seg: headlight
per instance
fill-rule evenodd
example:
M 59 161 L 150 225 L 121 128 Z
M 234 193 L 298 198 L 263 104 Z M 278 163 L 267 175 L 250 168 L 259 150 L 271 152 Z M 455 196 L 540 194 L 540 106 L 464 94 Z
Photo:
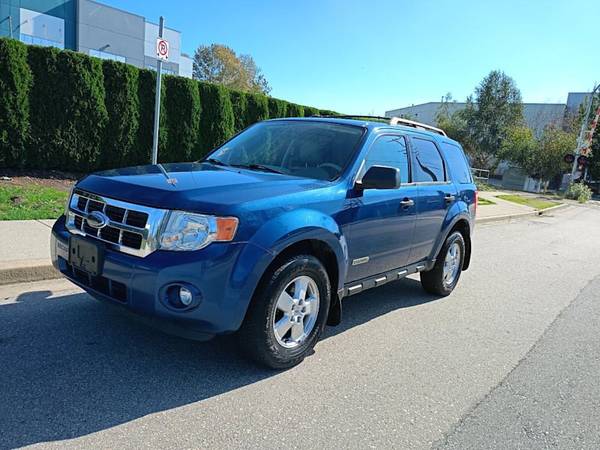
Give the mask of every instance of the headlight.
M 238 219 L 234 217 L 218 217 L 179 211 L 171 211 L 160 237 L 160 248 L 164 250 L 181 251 L 187 251 L 198 250 L 205 247 L 215 241 L 229 241 L 233 240 L 238 224 Z

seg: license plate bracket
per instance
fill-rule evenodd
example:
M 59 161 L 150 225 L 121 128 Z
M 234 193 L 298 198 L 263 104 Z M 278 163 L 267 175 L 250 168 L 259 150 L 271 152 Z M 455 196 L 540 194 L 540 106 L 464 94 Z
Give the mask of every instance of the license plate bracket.
M 88 273 L 93 276 L 101 275 L 103 262 L 103 248 L 95 243 L 77 236 L 72 236 L 69 241 L 69 263 L 75 267 Z

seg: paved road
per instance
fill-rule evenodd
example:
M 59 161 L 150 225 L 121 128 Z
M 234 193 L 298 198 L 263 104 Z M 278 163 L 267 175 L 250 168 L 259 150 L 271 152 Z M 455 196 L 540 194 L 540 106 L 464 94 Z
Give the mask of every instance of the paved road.
M 130 448 L 152 447 L 223 448 L 392 448 L 549 448 L 599 448 L 600 398 L 599 368 L 600 307 L 596 301 L 600 287 L 600 208 L 573 207 L 548 216 L 516 222 L 480 225 L 476 231 L 473 264 L 452 296 L 441 300 L 423 293 L 417 281 L 408 279 L 347 299 L 344 303 L 344 324 L 329 330 L 313 355 L 297 368 L 281 373 L 258 369 L 239 356 L 231 338 L 199 344 L 156 333 L 61 282 L 54 281 L 0 288 L 0 444 L 0 448 L 24 446 Z

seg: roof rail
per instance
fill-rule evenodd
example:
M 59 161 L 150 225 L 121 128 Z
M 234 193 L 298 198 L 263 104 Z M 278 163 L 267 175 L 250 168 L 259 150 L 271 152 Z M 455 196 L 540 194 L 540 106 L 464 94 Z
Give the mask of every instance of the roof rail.
M 385 117 L 369 115 L 327 115 L 325 116 L 318 116 L 320 117 L 331 118 L 352 119 L 375 119 L 383 121 L 389 123 L 389 117 Z
M 365 115 L 331 115 L 329 116 L 319 116 L 321 117 L 325 117 L 347 119 L 374 119 L 384 121 L 389 123 L 389 125 L 398 125 L 398 124 L 415 128 L 418 128 L 434 132 L 443 136 L 447 136 L 445 132 L 441 129 L 434 127 L 430 125 L 414 121 L 407 119 L 396 117 L 388 117 Z
M 391 117 L 390 120 L 390 125 L 395 125 L 399 124 L 416 128 L 420 128 L 425 130 L 434 132 L 443 136 L 447 136 L 445 132 L 441 129 L 434 127 L 430 125 L 398 117 Z

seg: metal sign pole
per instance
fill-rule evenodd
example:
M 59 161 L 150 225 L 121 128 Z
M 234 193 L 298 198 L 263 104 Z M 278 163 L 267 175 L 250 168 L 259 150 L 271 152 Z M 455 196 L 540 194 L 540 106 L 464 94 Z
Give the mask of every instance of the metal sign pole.
M 152 159 L 152 164 L 157 164 L 158 160 L 158 148 L 159 132 L 160 110 L 161 84 L 162 59 L 157 57 L 157 73 L 156 84 L 155 103 L 154 126 L 153 136 Z M 164 17 L 161 16 L 159 23 L 159 38 L 163 38 L 164 22 Z

